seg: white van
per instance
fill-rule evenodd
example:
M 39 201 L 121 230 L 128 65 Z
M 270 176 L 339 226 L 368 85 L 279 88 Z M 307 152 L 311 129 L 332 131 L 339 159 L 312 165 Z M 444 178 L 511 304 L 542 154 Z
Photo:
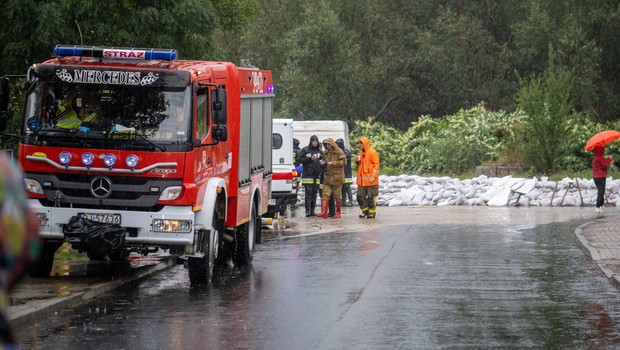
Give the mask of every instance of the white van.
M 345 147 L 350 149 L 352 147 L 349 143 L 349 130 L 348 125 L 345 121 L 335 120 L 314 120 L 312 121 L 295 121 L 293 125 L 293 137 L 300 141 L 300 148 L 307 146 L 312 135 L 316 135 L 321 143 L 326 138 L 332 138 L 334 141 L 340 138 L 344 140 Z
M 269 209 L 269 216 L 274 217 L 277 212 L 282 213 L 287 204 L 294 204 L 297 198 L 296 194 L 297 186 L 297 173 L 294 163 L 293 138 L 293 119 L 273 119 L 272 144 L 272 170 L 271 195 Z

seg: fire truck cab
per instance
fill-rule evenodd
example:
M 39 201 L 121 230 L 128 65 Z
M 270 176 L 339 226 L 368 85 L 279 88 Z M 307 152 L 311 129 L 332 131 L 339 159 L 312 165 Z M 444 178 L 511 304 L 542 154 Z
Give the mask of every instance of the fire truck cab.
M 72 244 L 93 259 L 124 259 L 132 250 L 144 254 L 162 249 L 187 257 L 189 273 L 192 284 L 210 280 L 215 265 L 227 263 L 247 264 L 252 261 L 255 244 L 261 241 L 261 217 L 267 210 L 271 184 L 273 83 L 270 71 L 239 68 L 232 63 L 178 59 L 176 50 L 93 47 L 58 45 L 54 50 L 55 58 L 32 66 L 26 76 L 26 98 L 19 142 L 18 156 L 31 206 L 39 218 L 41 236 L 44 241 L 43 258 L 36 274 L 49 277 L 55 251 L 66 239 L 67 231 L 80 219 L 83 223 L 123 229 L 122 246 L 110 247 L 86 236 Z M 0 109 L 7 110 L 8 89 L 5 78 L 0 85 Z

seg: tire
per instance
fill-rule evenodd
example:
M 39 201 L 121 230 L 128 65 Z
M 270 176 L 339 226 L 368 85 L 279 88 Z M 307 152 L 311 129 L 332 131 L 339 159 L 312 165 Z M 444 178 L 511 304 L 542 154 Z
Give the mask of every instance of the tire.
M 200 258 L 192 257 L 188 258 L 188 268 L 190 281 L 192 285 L 208 283 L 213 276 L 214 265 L 219 256 L 220 236 L 219 216 L 217 212 L 214 213 L 211 230 L 203 235 L 203 240 L 201 245 L 206 251 L 205 257 Z
M 240 265 L 252 264 L 254 250 L 257 237 L 260 236 L 261 224 L 261 220 L 258 214 L 256 202 L 253 202 L 248 223 L 244 224 L 238 232 L 235 242 L 234 259 L 235 264 Z
M 62 242 L 53 242 L 45 241 L 42 246 L 40 259 L 36 265 L 34 265 L 30 271 L 30 275 L 34 277 L 49 277 L 53 266 L 54 258 L 55 253 L 62 244 Z
M 106 260 L 107 255 L 105 252 L 101 252 L 96 250 L 90 250 L 90 249 L 86 251 L 87 257 L 88 255 L 89 260 L 98 261 L 102 261 Z
M 115 252 L 112 252 L 108 254 L 109 260 L 114 261 L 122 261 L 127 260 L 130 254 L 130 251 L 125 249 L 121 249 Z

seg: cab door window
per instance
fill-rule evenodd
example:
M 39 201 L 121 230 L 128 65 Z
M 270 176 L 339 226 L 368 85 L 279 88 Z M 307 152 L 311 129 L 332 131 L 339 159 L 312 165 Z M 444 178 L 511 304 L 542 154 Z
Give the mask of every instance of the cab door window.
M 203 89 L 197 96 L 196 105 L 196 131 L 200 139 L 203 139 L 207 136 L 209 128 L 208 108 L 208 93 L 207 89 Z

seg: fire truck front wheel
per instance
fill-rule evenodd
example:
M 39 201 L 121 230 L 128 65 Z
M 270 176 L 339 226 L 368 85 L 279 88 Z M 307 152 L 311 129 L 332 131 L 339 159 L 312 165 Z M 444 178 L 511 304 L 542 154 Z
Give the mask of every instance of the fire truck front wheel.
M 54 258 L 55 253 L 62 244 L 62 242 L 49 241 L 45 241 L 42 246 L 41 251 L 41 255 L 39 260 L 37 264 L 30 269 L 30 275 L 34 277 L 49 277 L 53 266 Z
M 191 284 L 194 285 L 209 282 L 213 275 L 214 265 L 218 258 L 220 242 L 219 240 L 220 234 L 220 224 L 222 223 L 216 210 L 214 213 L 211 230 L 202 232 L 202 242 L 199 249 L 206 254 L 201 258 L 193 257 L 188 258 L 188 270 Z

